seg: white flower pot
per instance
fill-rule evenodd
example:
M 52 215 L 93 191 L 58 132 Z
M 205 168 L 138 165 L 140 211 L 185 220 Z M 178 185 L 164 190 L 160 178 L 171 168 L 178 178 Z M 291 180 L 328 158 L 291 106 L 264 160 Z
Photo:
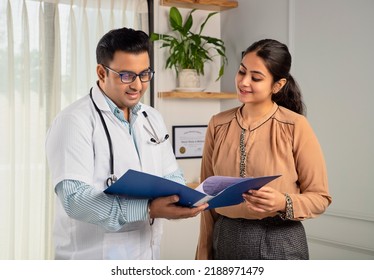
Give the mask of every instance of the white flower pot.
M 192 69 L 182 69 L 184 70 L 180 70 L 178 74 L 178 82 L 179 88 L 199 88 L 200 86 L 200 78 L 197 74 L 196 70 Z

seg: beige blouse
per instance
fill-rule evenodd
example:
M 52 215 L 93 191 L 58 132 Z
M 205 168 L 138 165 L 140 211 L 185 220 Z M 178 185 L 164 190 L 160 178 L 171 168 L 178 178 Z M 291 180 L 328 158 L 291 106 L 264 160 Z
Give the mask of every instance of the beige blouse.
M 294 215 L 294 220 L 302 220 L 316 217 L 324 212 L 332 200 L 328 190 L 328 183 L 326 167 L 322 151 L 318 141 L 306 118 L 274 103 L 272 110 L 266 116 L 249 127 L 241 113 L 241 107 L 222 112 L 212 117 L 209 123 L 205 141 L 201 170 L 201 182 L 211 175 L 222 175 L 239 177 L 240 169 L 240 136 L 242 128 L 246 129 L 245 135 L 246 161 L 246 177 L 253 177 L 273 175 L 280 175 L 282 176 L 267 184 L 283 193 L 288 193 L 292 199 Z M 200 233 L 196 257 L 198 259 L 212 259 L 212 237 L 214 224 L 217 213 L 232 218 L 260 219 L 277 214 L 275 213 L 261 214 L 250 212 L 245 206 L 245 202 L 238 205 L 204 211 L 201 216 Z

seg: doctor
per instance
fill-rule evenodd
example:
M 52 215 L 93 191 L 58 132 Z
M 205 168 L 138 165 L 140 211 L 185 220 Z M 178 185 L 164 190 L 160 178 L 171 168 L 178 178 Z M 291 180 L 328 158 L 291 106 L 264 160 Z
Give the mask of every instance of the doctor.
M 155 72 L 150 68 L 149 49 L 149 38 L 144 32 L 126 28 L 122 28 L 106 33 L 99 42 L 96 51 L 97 65 L 96 69 L 98 80 L 86 95 L 59 113 L 48 131 L 46 142 L 46 153 L 57 197 L 56 203 L 54 237 L 56 259 L 158 259 L 160 255 L 160 242 L 162 231 L 161 218 L 173 219 L 194 217 L 206 208 L 207 204 L 194 208 L 177 207 L 178 196 L 174 196 L 159 198 L 152 200 L 107 195 L 103 193 L 104 189 L 129 169 L 139 170 L 179 182 L 184 183 L 183 175 L 176 162 L 162 117 L 155 109 L 139 102 Z

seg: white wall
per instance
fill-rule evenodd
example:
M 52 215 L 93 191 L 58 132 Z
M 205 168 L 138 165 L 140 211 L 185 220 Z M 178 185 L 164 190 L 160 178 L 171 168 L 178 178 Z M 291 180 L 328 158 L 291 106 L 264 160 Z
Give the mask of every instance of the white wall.
M 292 73 L 301 86 L 307 108 L 307 116 L 319 139 L 325 155 L 328 170 L 330 190 L 334 201 L 326 213 L 317 219 L 304 222 L 307 232 L 311 256 L 315 259 L 374 259 L 374 191 L 371 178 L 373 170 L 374 148 L 372 144 L 374 136 L 374 112 L 371 107 L 374 101 L 374 91 L 372 86 L 374 55 L 373 49 L 374 41 L 374 2 L 369 0 L 289 0 L 275 1 L 239 0 L 239 9 L 231 10 L 222 14 L 222 39 L 229 44 L 230 62 L 235 65 L 240 57 L 240 52 L 256 40 L 267 37 L 279 40 L 287 44 L 293 56 L 293 64 Z M 222 89 L 228 90 L 233 88 L 232 78 L 235 74 L 236 69 L 234 65 L 223 78 Z
M 293 64 L 292 73 L 301 86 L 307 108 L 307 116 L 319 139 L 325 155 L 329 176 L 330 190 L 334 201 L 325 214 L 318 218 L 304 222 L 307 232 L 311 259 L 374 259 L 374 191 L 370 177 L 373 170 L 374 148 L 374 126 L 371 122 L 374 118 L 374 112 L 371 108 L 374 101 L 374 91 L 371 84 L 373 72 L 370 67 L 374 64 L 374 31 L 374 1 L 368 0 L 260 0 L 239 0 L 239 8 L 221 12 L 206 32 L 218 37 L 220 32 L 216 26 L 221 25 L 221 36 L 226 45 L 229 62 L 228 68 L 221 82 L 222 91 L 234 91 L 234 77 L 240 61 L 241 52 L 253 42 L 266 37 L 280 40 L 288 45 L 293 56 Z M 171 131 L 171 126 L 181 124 L 206 124 L 210 117 L 217 112 L 238 105 L 237 101 L 222 101 L 164 100 L 157 99 L 156 107 L 162 112 Z M 193 259 L 198 231 L 198 218 L 179 221 L 166 221 L 162 252 L 162 259 Z M 157 85 L 158 90 L 168 90 L 175 87 L 170 70 L 163 70 L 163 55 L 161 51 L 156 59 Z M 200 160 L 178 160 L 189 181 L 198 180 Z M 167 14 L 168 8 L 160 7 L 155 3 L 156 19 L 156 32 L 164 32 L 167 28 Z M 216 91 L 220 90 L 220 85 L 214 84 L 208 86 L 208 90 Z
M 216 100 L 173 99 L 163 99 L 156 96 L 155 101 L 155 106 L 163 115 L 170 134 L 174 125 L 206 125 L 212 115 L 220 111 L 220 102 Z M 159 50 L 155 55 L 155 67 L 156 71 L 155 88 L 155 92 L 172 90 L 177 87 L 176 80 L 176 76 L 174 70 L 169 69 L 165 69 L 165 62 L 167 57 L 165 48 Z M 211 91 L 216 92 L 220 91 L 220 82 L 215 82 L 220 65 L 218 60 L 213 66 L 207 65 L 205 70 L 206 74 L 201 80 L 201 86 L 207 91 Z M 170 29 L 168 23 L 168 15 L 169 7 L 160 6 L 155 2 L 155 32 L 162 33 L 167 33 Z M 200 159 L 184 159 L 179 161 L 188 182 L 198 181 L 200 168 Z M 205 28 L 204 34 L 215 37 L 220 37 L 220 29 L 216 27 L 220 25 L 220 15 L 218 14 L 210 18 Z M 209 12 L 203 11 L 195 11 L 193 14 L 194 23 L 193 27 L 199 27 Z M 190 10 L 180 8 L 182 15 L 186 15 Z M 155 42 L 155 50 L 162 44 L 159 42 Z
M 288 42 L 288 8 L 287 6 L 288 0 L 263 0 L 259 1 L 238 1 L 239 4 L 237 9 L 231 9 L 221 13 L 221 36 L 225 43 L 229 62 L 229 66 L 221 82 L 221 87 L 223 91 L 228 91 L 235 92 L 234 77 L 241 61 L 241 53 L 253 42 L 266 37 L 272 38 L 284 42 Z M 229 109 L 240 104 L 235 100 L 222 102 L 221 110 Z
M 172 133 L 172 126 L 181 125 L 206 125 L 212 115 L 220 111 L 220 102 L 216 100 L 173 99 L 162 99 L 155 97 L 155 106 L 163 115 L 171 136 Z M 161 253 L 161 259 L 194 259 L 199 229 L 198 225 L 199 221 L 199 217 L 183 220 L 165 221 L 164 232 Z M 155 87 L 155 92 L 174 90 L 177 86 L 174 70 L 169 69 L 165 70 L 166 52 L 164 48 L 155 53 L 155 68 L 156 72 Z M 195 182 L 199 181 L 200 166 L 201 159 L 179 159 L 178 162 L 185 175 L 187 182 Z M 211 66 L 205 67 L 206 77 L 201 80 L 201 85 L 207 91 L 220 92 L 220 83 L 215 81 L 220 65 L 218 61 Z M 155 1 L 155 32 L 162 33 L 169 33 L 168 18 L 169 7 L 158 6 L 158 1 Z M 210 18 L 205 28 L 204 34 L 220 38 L 220 19 L 220 15 L 218 14 Z M 194 26 L 199 26 L 203 21 L 209 12 L 205 11 L 197 11 L 193 12 Z M 179 9 L 184 16 L 188 13 L 190 9 Z M 160 46 L 160 42 L 156 42 L 155 49 Z

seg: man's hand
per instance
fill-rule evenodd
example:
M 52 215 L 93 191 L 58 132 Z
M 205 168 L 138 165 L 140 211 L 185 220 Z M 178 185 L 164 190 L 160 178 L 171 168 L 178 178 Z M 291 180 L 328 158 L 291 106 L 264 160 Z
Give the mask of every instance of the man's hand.
M 197 207 L 192 208 L 179 206 L 175 204 L 179 201 L 179 197 L 176 195 L 172 195 L 172 196 L 156 198 L 157 199 L 152 200 L 149 206 L 149 212 L 150 218 L 158 218 L 175 219 L 188 218 L 197 216 L 197 215 L 208 207 L 208 204 L 206 203 Z

